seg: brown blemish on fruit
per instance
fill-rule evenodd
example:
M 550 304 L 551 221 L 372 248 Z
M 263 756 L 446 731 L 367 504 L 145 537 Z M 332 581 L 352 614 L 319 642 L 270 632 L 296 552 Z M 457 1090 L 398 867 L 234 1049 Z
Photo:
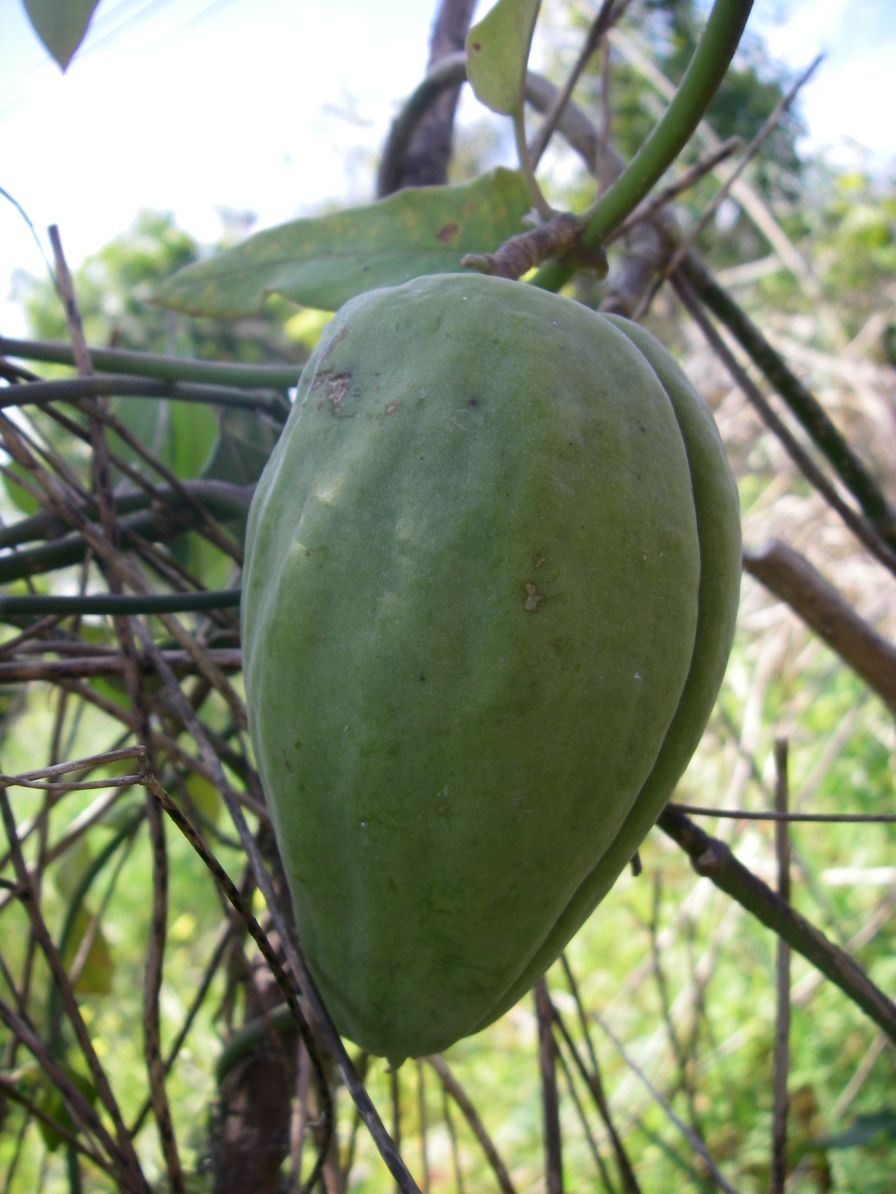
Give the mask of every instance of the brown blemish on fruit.
M 341 374 L 333 377 L 328 386 L 328 392 L 327 397 L 333 414 L 339 416 L 341 404 L 348 390 L 349 377 L 345 374 Z
M 538 590 L 536 585 L 530 581 L 525 584 L 526 597 L 524 604 L 524 609 L 528 612 L 537 612 L 540 605 L 545 600 L 545 596 Z
M 338 418 L 341 414 L 341 405 L 348 392 L 351 374 L 346 372 L 338 373 L 327 371 L 322 371 L 315 376 L 311 387 L 314 391 L 322 386 L 326 387 L 325 400 L 318 403 L 318 409 L 324 409 L 325 404 L 329 404 L 331 413 Z
M 460 228 L 459 224 L 455 223 L 447 223 L 436 234 L 436 239 L 441 243 L 446 243 L 456 239 Z

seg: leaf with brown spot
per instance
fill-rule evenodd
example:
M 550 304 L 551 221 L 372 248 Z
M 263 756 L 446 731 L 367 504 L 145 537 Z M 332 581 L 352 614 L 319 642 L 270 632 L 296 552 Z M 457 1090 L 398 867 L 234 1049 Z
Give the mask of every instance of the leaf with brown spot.
M 500 0 L 469 32 L 466 45 L 468 78 L 477 98 L 488 107 L 501 114 L 514 114 L 523 103 L 523 87 L 534 27 L 540 5 L 539 0 Z
M 519 174 L 501 167 L 466 184 L 406 189 L 376 203 L 315 218 L 301 219 L 255 234 L 241 244 L 177 272 L 161 286 L 154 300 L 163 307 L 199 316 L 230 318 L 256 313 L 269 295 L 276 294 L 312 308 L 334 310 L 357 294 L 380 287 L 396 285 L 421 275 L 461 272 L 461 259 L 468 253 L 489 250 L 520 231 L 531 202 Z

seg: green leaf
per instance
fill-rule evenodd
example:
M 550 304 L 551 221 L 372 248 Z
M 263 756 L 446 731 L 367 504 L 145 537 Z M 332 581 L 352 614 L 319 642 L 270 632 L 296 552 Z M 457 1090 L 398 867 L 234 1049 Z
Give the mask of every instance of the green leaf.
M 26 516 L 34 515 L 40 508 L 40 504 L 37 499 L 16 480 L 17 476 L 28 477 L 28 470 L 16 462 L 11 462 L 2 476 L 3 483 L 7 496 L 16 508 Z
M 499 0 L 484 18 L 470 29 L 466 41 L 468 79 L 478 99 L 492 110 L 502 114 L 514 114 L 523 102 L 523 87 L 534 27 L 541 0 Z
M 173 401 L 166 404 L 167 412 L 166 443 L 162 458 L 179 478 L 187 479 L 199 477 L 212 455 L 218 434 L 218 419 L 215 413 L 208 405 Z
M 101 927 L 97 927 L 94 932 L 74 987 L 78 995 L 107 995 L 111 990 L 115 966 L 110 944 Z M 77 909 L 62 959 L 67 968 L 71 966 L 79 952 L 86 933 L 91 930 L 94 914 L 85 902 Z
M 36 1103 L 59 1127 L 78 1136 L 79 1131 L 68 1110 L 64 1097 L 61 1092 L 44 1073 L 40 1072 L 37 1076 L 36 1089 L 34 1097 Z M 92 1081 L 88 1076 L 66 1064 L 64 1068 L 69 1079 L 92 1107 L 96 1103 L 97 1093 Z M 44 1120 L 38 1120 L 38 1129 L 48 1150 L 53 1153 L 63 1141 L 63 1136 Z
M 423 274 L 459 272 L 464 254 L 492 250 L 521 230 L 521 221 L 532 205 L 519 173 L 500 168 L 469 183 L 442 187 L 408 188 L 374 204 L 315 218 L 299 220 L 256 234 L 238 246 L 173 274 L 154 296 L 161 306 L 194 315 L 229 318 L 256 313 L 268 295 L 277 294 L 306 306 L 334 311 L 360 292 L 398 284 Z
M 85 898 L 85 883 L 95 863 L 88 843 L 81 837 L 62 857 L 53 871 L 53 886 L 69 904 L 65 937 L 60 943 L 62 960 L 69 968 L 76 958 L 86 934 L 92 929 L 93 913 Z M 74 989 L 80 994 L 108 994 L 111 989 L 114 967 L 110 945 L 101 928 L 97 925 L 87 950 L 87 954 Z
M 854 1148 L 870 1143 L 879 1135 L 884 1134 L 892 1140 L 896 1141 L 896 1110 L 885 1110 L 877 1113 L 856 1116 L 850 1128 L 836 1136 L 826 1137 L 812 1143 L 811 1147 L 825 1150 Z
M 194 772 L 189 775 L 185 782 L 187 793 L 194 805 L 197 813 L 202 821 L 213 825 L 217 822 L 222 806 L 222 799 L 218 788 L 204 777 Z
M 198 477 L 212 455 L 218 432 L 218 420 L 214 412 L 204 404 L 126 397 L 113 400 L 112 409 L 114 414 L 143 447 L 153 452 L 165 466 L 181 479 Z M 125 441 L 116 446 L 116 453 L 142 473 L 146 468 L 145 462 Z
M 224 481 L 236 485 L 250 485 L 258 480 L 279 434 L 279 427 L 250 411 L 232 408 L 223 412 L 220 420 L 218 437 L 212 454 L 202 473 L 203 479 Z
M 73 58 L 85 35 L 99 0 L 66 0 L 62 3 L 58 0 L 24 0 L 24 7 L 35 31 L 47 50 L 64 72 Z
M 201 471 L 201 479 L 221 481 L 247 489 L 257 481 L 271 453 L 281 428 L 274 422 L 251 411 L 227 408 L 221 414 L 214 446 Z M 232 584 L 233 561 L 202 536 L 191 533 L 173 540 L 169 546 L 176 560 L 193 575 L 201 576 L 207 588 L 225 588 Z M 243 542 L 248 515 L 248 496 L 244 510 L 230 514 L 212 510 L 215 517 L 239 542 Z

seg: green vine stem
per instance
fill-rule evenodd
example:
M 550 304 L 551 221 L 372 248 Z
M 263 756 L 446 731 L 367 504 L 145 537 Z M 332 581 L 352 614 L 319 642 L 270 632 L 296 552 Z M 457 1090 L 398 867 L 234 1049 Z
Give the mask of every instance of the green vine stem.
M 43 511 L 0 530 L 0 548 L 20 548 L 0 556 L 0 585 L 43 574 L 80 563 L 88 550 L 85 532 L 81 530 L 65 534 L 66 528 L 52 512 Z M 160 542 L 176 538 L 200 525 L 201 517 L 193 516 L 183 504 L 175 515 L 165 503 L 171 501 L 171 491 L 162 491 L 157 495 L 144 493 L 126 496 L 131 511 L 119 519 L 118 525 L 123 542 L 139 538 Z M 226 483 L 197 481 L 184 483 L 185 493 L 200 503 L 203 512 L 216 518 L 245 520 L 254 486 L 231 486 Z M 29 548 L 21 545 L 41 540 Z M 97 527 L 90 522 L 90 530 Z
M 182 382 L 158 378 L 143 378 L 111 374 L 46 381 L 34 381 L 3 388 L 0 409 L 38 405 L 53 402 L 75 402 L 81 399 L 105 396 L 118 397 L 128 396 L 173 400 L 266 412 L 282 420 L 288 412 L 288 403 L 283 393 L 274 389 L 259 390 L 216 384 Z
M 99 614 L 126 615 L 197 612 L 238 607 L 240 602 L 240 589 L 183 593 L 155 594 L 102 594 L 75 596 L 34 595 L 22 596 L 0 596 L 0 619 L 32 614 L 39 616 L 58 614 L 67 616 Z
M 600 199 L 584 215 L 585 227 L 581 242 L 588 248 L 599 246 L 624 220 L 647 194 L 685 147 L 718 90 L 739 43 L 752 7 L 752 0 L 716 0 L 703 33 L 675 96 L 665 114 L 623 172 Z M 537 285 L 556 292 L 573 276 L 574 268 L 563 260 L 544 265 L 532 281 Z
M 170 521 L 179 534 L 190 528 L 192 523 L 182 510 L 187 501 L 199 504 L 203 511 L 219 519 L 246 519 L 255 484 L 239 485 L 215 479 L 199 479 L 181 482 L 177 491 L 170 487 L 149 491 L 130 492 L 116 495 L 116 513 L 121 516 L 138 515 L 148 521 L 142 522 L 121 517 L 123 530 L 142 535 L 160 534 Z M 79 561 L 87 547 L 81 534 L 67 535 L 69 524 L 50 510 L 43 510 L 6 526 L 0 526 L 0 548 L 14 548 L 38 540 L 43 541 L 36 551 L 50 553 L 57 547 L 65 548 L 70 544 L 76 554 L 64 557 L 55 567 Z M 0 557 L 0 583 L 49 569 L 41 567 L 7 570 L 13 559 Z M 79 509 L 87 519 L 95 519 L 97 515 L 96 504 L 87 500 Z M 176 522 L 158 510 L 180 505 Z
M 170 381 L 187 381 L 244 388 L 269 388 L 284 390 L 295 385 L 301 366 L 297 364 L 268 366 L 221 362 L 210 362 L 138 352 L 90 347 L 90 357 L 94 370 L 147 377 Z M 0 355 L 21 359 L 75 366 L 72 346 L 63 342 L 11 339 L 0 336 Z

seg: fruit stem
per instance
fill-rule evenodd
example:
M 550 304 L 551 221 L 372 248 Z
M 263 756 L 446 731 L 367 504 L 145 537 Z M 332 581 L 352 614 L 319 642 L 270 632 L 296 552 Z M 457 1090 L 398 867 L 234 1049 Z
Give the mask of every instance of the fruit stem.
M 597 247 L 617 228 L 647 194 L 684 148 L 713 99 L 738 46 L 752 6 L 752 0 L 715 0 L 705 28 L 674 98 L 666 112 L 625 170 L 598 201 L 584 214 L 585 226 L 581 242 L 587 248 Z M 568 262 L 554 261 L 543 267 L 533 279 L 534 284 L 556 291 L 572 277 L 575 268 Z

